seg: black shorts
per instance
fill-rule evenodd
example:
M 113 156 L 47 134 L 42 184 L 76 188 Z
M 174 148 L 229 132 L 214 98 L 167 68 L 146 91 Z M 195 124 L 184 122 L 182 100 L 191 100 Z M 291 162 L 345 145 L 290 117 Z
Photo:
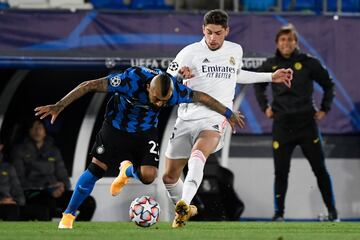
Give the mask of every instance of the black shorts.
M 114 161 L 121 162 L 125 160 L 131 161 L 136 168 L 144 165 L 148 165 L 158 167 L 159 163 L 159 149 L 157 129 L 155 128 L 144 132 L 130 133 L 119 130 L 115 128 L 105 121 L 104 122 L 101 129 L 98 133 L 94 144 L 91 151 L 91 155 L 108 166 L 114 165 Z

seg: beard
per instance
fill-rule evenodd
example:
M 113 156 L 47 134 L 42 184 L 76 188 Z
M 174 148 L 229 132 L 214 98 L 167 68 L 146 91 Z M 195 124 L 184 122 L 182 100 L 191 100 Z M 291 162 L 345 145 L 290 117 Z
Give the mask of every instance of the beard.
M 154 110 L 158 111 L 163 107 L 158 107 L 158 106 L 150 102 L 149 101 L 149 106 Z

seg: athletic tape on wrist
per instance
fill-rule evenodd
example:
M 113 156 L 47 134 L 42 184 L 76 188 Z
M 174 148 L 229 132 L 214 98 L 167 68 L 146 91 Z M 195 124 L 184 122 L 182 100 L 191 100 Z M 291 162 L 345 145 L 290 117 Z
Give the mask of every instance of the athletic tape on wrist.
M 232 113 L 233 113 L 231 109 L 227 108 L 226 109 L 226 110 L 224 114 L 224 116 L 228 119 L 230 119 L 232 115 Z

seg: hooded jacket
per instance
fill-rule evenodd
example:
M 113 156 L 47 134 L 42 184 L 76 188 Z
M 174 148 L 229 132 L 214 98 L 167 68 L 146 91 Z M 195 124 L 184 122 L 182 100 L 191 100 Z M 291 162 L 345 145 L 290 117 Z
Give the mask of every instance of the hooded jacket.
M 44 145 L 39 149 L 36 147 L 35 142 L 28 138 L 27 138 L 20 144 L 14 147 L 10 157 L 17 172 L 22 186 L 24 190 L 29 189 L 45 189 L 58 182 L 63 182 L 65 186 L 65 189 L 70 189 L 71 186 L 67 171 L 64 164 L 60 151 L 54 144 L 52 138 L 47 136 L 44 141 Z
M 23 190 L 21 187 L 18 177 L 14 168 L 10 163 L 4 162 L 0 159 L 0 200 L 4 198 L 10 197 L 14 199 L 14 201 L 16 201 L 18 205 L 24 205 L 25 203 L 25 199 L 24 195 Z

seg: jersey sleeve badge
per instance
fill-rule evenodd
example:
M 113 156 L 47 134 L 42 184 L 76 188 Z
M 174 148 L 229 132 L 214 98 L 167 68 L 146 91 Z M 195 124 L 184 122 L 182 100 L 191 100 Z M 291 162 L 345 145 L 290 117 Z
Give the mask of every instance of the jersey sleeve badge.
M 114 76 L 110 78 L 110 85 L 114 87 L 115 87 L 119 86 L 121 82 L 121 78 L 118 76 Z
M 179 68 L 179 64 L 177 62 L 173 61 L 172 61 L 168 67 L 169 70 L 172 71 L 177 71 Z

